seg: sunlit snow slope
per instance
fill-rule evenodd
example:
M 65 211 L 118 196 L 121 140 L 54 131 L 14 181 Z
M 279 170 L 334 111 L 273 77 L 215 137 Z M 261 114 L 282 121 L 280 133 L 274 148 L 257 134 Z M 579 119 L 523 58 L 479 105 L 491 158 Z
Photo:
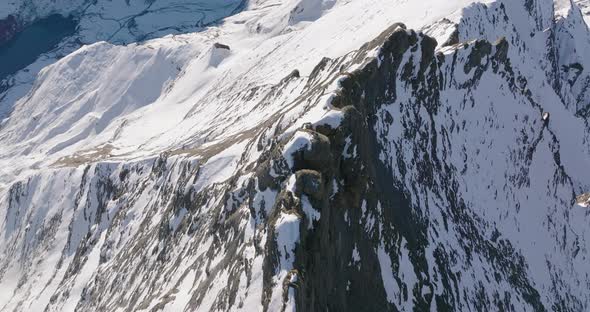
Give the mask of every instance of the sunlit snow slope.
M 590 189 L 590 31 L 585 21 L 588 1 L 544 0 L 448 1 L 356 0 L 253 0 L 218 15 L 230 17 L 192 32 L 124 45 L 92 28 L 83 31 L 100 40 L 46 63 L 38 61 L 29 87 L 7 86 L 0 100 L 12 109 L 0 125 L 0 311 L 586 311 L 590 309 L 590 210 L 581 200 Z M 82 11 L 85 1 L 35 1 L 3 3 L 0 10 L 15 12 L 34 3 L 30 12 Z M 119 15 L 117 0 L 88 6 L 110 5 Z M 176 1 L 147 1 L 151 8 Z
M 72 33 L 59 40 L 59 43 L 48 51 L 34 57 L 31 64 L 25 63 L 26 68 L 4 79 L 4 70 L 0 70 L 0 119 L 4 119 L 13 108 L 14 102 L 30 91 L 40 70 L 81 47 L 101 41 L 117 44 L 125 44 L 143 41 L 168 35 L 180 34 L 202 30 L 209 26 L 218 24 L 223 18 L 240 12 L 248 2 L 244 0 L 95 0 L 10 0 L 0 2 L 0 46 L 10 44 L 10 40 L 23 41 L 19 36 L 34 28 L 39 28 L 38 24 L 52 17 L 61 16 L 68 19 L 65 24 L 74 23 Z M 21 60 L 8 62 L 0 47 L 0 54 L 3 58 L 0 66 L 12 67 Z M 33 39 L 28 45 L 33 46 L 47 38 Z M 20 54 L 12 53 L 18 55 L 31 54 L 32 47 Z

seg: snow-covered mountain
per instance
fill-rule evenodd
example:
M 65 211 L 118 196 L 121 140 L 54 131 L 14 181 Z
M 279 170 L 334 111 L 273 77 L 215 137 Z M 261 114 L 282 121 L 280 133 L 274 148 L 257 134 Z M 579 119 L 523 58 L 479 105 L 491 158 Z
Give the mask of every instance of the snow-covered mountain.
M 4 81 L 0 81 L 0 119 L 5 118 L 15 102 L 29 92 L 40 70 L 78 49 L 83 45 L 104 41 L 115 44 L 126 44 L 169 35 L 201 30 L 208 26 L 217 24 L 225 17 L 241 11 L 246 4 L 245 0 L 132 0 L 10 0 L 0 2 L 0 46 L 8 40 L 14 38 L 16 34 L 48 18 L 61 15 L 76 22 L 75 33 L 63 39 L 59 45 L 50 51 L 39 56 L 36 62 L 31 64 L 24 70 Z M 12 65 L 15 61 L 6 60 L 0 48 L 0 66 L 6 66 L 4 62 L 8 62 Z M 0 80 L 4 79 L 3 70 L 0 70 Z M 32 42 L 38 41 L 33 35 Z
M 220 0 L 216 1 L 206 0 L 92 0 L 8 0 L 0 4 L 0 19 L 5 20 L 7 24 L 16 24 L 21 28 L 35 21 L 53 14 L 59 14 L 63 16 L 71 16 L 79 22 L 76 39 L 84 43 L 94 42 L 103 40 L 115 43 L 126 43 L 148 39 L 169 34 L 185 32 L 201 29 L 206 26 L 215 24 L 224 17 L 239 12 L 247 2 L 243 0 Z
M 590 311 L 590 173 L 590 40 L 588 0 L 407 1 L 403 0 L 253 0 L 249 1 L 165 0 L 148 1 L 12 0 L 0 5 L 1 18 L 18 21 L 16 30 L 52 14 L 73 15 L 79 26 L 58 47 L 3 82 L 0 95 L 0 183 L 0 311 Z

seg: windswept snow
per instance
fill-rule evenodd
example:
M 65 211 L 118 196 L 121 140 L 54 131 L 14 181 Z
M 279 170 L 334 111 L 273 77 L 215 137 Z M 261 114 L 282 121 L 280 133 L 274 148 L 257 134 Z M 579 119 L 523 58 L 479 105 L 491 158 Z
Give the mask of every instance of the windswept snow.
M 242 132 L 261 124 L 282 107 L 277 104 L 263 109 L 242 102 L 238 104 L 230 100 L 232 95 L 255 83 L 260 85 L 277 83 L 293 69 L 299 69 L 303 76 L 308 75 L 321 58 L 342 56 L 373 38 L 394 21 L 404 22 L 411 27 L 418 28 L 461 8 L 471 1 L 425 1 L 419 2 L 372 0 L 368 1 L 339 2 L 329 7 L 317 21 L 295 31 L 277 34 L 257 33 L 251 25 L 264 25 L 266 18 L 281 9 L 261 3 L 201 33 L 174 36 L 126 46 L 116 46 L 100 43 L 85 47 L 43 70 L 30 93 L 17 102 L 9 119 L 4 124 L 0 138 L 7 147 L 0 152 L 1 184 L 12 180 L 33 166 L 48 166 L 63 157 L 85 151 L 96 151 L 106 144 L 113 147 L 109 157 L 131 158 L 184 145 L 194 146 Z M 213 54 L 224 54 L 212 48 L 215 42 L 229 43 L 231 50 L 232 58 Z M 337 122 L 336 113 L 328 113 L 322 121 L 334 126 Z M 11 161 L 15 155 L 23 155 L 24 159 L 15 164 Z M 324 1 L 323 9 L 332 1 Z M 300 5 L 310 7 L 305 0 Z
M 348 265 L 339 289 L 358 292 L 358 276 L 382 277 L 373 295 L 384 295 L 383 307 L 410 312 L 416 303 L 438 305 L 436 297 L 453 296 L 454 307 L 475 310 L 482 308 L 473 298 L 498 298 L 497 308 L 510 293 L 514 310 L 551 305 L 568 295 L 567 307 L 590 308 L 588 205 L 574 196 L 590 190 L 590 153 L 588 119 L 590 48 L 587 0 L 573 1 L 534 0 L 529 7 L 517 0 L 453 1 L 362 0 L 204 1 L 101 1 L 88 5 L 83 0 L 1 2 L 0 14 L 18 13 L 28 21 L 52 13 L 80 13 L 80 27 L 76 38 L 89 45 L 69 42 L 13 77 L 0 97 L 0 117 L 8 106 L 11 114 L 0 125 L 0 311 L 38 308 L 51 310 L 134 309 L 259 311 L 265 303 L 269 311 L 295 310 L 299 286 L 312 280 L 296 267 L 303 236 L 331 246 L 313 253 L 341 252 L 326 263 Z M 295 194 L 294 153 L 312 149 L 313 131 L 328 125 L 341 144 L 331 143 L 341 178 L 324 177 L 329 191 L 319 207 L 309 195 L 296 196 L 302 207 L 275 207 L 292 199 L 285 190 Z M 400 68 L 390 67 L 380 47 L 363 48 L 396 22 L 406 23 L 408 30 L 396 29 L 417 40 L 398 56 Z M 347 94 L 360 118 L 353 134 L 343 132 L 346 110 L 336 107 L 336 98 L 366 81 L 374 83 L 361 94 Z M 440 43 L 429 56 L 424 37 L 409 30 L 422 30 Z M 352 72 L 363 69 L 364 77 L 354 76 L 356 85 L 343 90 Z M 309 254 L 307 265 L 324 265 Z M 387 84 L 384 94 L 374 94 L 381 83 Z M 514 265 L 508 279 L 504 274 L 508 264 Z M 442 47 L 450 38 L 460 43 Z M 311 222 L 302 227 L 305 215 Z

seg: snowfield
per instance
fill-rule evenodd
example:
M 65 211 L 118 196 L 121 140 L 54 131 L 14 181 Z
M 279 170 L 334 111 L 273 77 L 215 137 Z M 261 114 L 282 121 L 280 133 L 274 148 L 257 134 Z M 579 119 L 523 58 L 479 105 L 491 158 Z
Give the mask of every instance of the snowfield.
M 0 311 L 328 311 L 468 311 L 585 311 L 590 309 L 590 211 L 580 195 L 590 191 L 590 3 L 586 0 L 530 0 L 448 1 L 362 0 L 140 1 L 16 0 L 0 4 L 0 16 L 17 15 L 24 24 L 54 13 L 77 15 L 80 26 L 73 37 L 0 85 Z

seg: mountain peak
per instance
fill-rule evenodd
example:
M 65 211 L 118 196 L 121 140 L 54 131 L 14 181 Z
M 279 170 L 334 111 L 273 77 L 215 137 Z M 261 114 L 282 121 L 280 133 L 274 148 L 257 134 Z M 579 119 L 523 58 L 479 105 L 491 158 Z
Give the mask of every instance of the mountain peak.
M 0 13 L 13 15 L 25 28 L 48 14 L 75 14 L 78 27 L 52 50 L 1 83 L 0 108 L 7 108 L 0 132 L 0 311 L 297 311 L 430 311 L 434 310 L 521 311 L 584 311 L 590 307 L 588 254 L 590 237 L 587 201 L 590 179 L 585 171 L 590 165 L 590 54 L 590 32 L 584 19 L 587 1 L 514 0 L 472 1 L 333 0 L 237 1 L 96 1 L 41 1 L 0 4 Z

